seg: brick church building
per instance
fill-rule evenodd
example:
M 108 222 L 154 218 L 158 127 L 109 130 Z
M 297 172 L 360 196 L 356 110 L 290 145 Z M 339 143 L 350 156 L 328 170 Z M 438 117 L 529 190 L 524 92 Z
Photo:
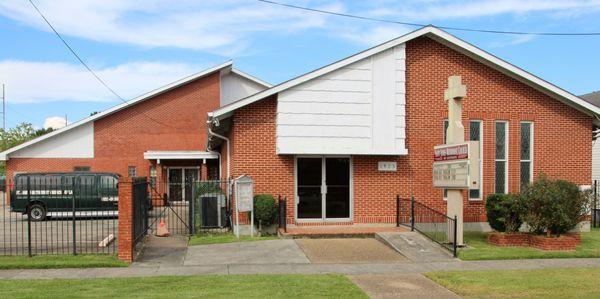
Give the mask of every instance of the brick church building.
M 464 221 L 474 229 L 481 228 L 485 220 L 484 198 L 490 193 L 515 193 L 541 173 L 571 181 L 579 185 L 590 185 L 593 127 L 598 121 L 600 109 L 570 93 L 443 31 L 433 27 L 425 27 L 274 86 L 234 69 L 230 62 L 205 71 L 21 145 L 0 154 L 0 159 L 7 161 L 8 178 L 19 172 L 38 172 L 82 170 L 115 172 L 125 176 L 149 176 L 155 180 L 159 188 L 172 181 L 191 179 L 228 178 L 249 175 L 255 182 L 255 194 L 268 193 L 287 197 L 287 222 L 291 225 L 321 225 L 390 224 L 395 222 L 395 196 L 411 197 L 441 211 L 445 210 L 444 190 L 433 188 L 432 179 L 433 146 L 444 143 L 447 121 L 447 105 L 443 97 L 449 75 L 459 75 L 467 88 L 467 96 L 462 103 L 465 140 L 480 141 L 480 188 L 464 191 Z

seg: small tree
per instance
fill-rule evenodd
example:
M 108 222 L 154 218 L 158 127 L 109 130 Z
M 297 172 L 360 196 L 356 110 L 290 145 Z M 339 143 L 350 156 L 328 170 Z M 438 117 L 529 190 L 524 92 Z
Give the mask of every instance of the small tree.
M 525 204 L 521 196 L 513 194 L 490 194 L 486 200 L 486 214 L 488 222 L 493 229 L 499 232 L 513 233 L 518 231 L 523 222 L 523 216 L 525 213 Z
M 23 122 L 15 127 L 8 130 L 0 129 L 0 152 L 1 152 L 25 142 L 53 131 L 53 128 L 41 129 L 34 129 L 32 125 L 28 123 Z M 5 175 L 5 164 L 3 161 L 0 165 L 0 175 Z
M 524 190 L 523 195 L 527 203 L 527 211 L 525 219 L 530 227 L 530 231 L 537 234 L 541 234 L 545 233 L 548 235 L 554 234 L 558 236 L 565 233 L 574 228 L 580 221 L 585 213 L 587 199 L 584 193 L 580 191 L 576 184 L 563 180 L 552 180 L 542 174 L 536 181 Z

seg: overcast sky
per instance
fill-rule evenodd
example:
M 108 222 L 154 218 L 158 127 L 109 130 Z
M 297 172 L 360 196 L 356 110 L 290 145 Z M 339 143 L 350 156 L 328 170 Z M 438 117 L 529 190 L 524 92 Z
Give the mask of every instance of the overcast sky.
M 412 27 L 352 19 L 279 7 L 252 0 L 156 1 L 92 0 L 34 0 L 39 8 L 80 55 L 118 94 L 127 99 L 232 58 L 236 67 L 272 83 L 278 83 L 416 29 Z M 92 112 L 106 109 L 120 102 L 97 82 L 70 54 L 26 0 L 3 0 L 0 4 L 0 83 L 6 83 L 8 125 L 13 126 L 25 120 L 41 128 L 45 123 L 61 125 L 66 114 L 71 122 L 87 116 Z M 450 26 L 519 31 L 600 32 L 600 1 L 519 1 L 445 1 L 441 0 L 301 1 L 280 0 L 286 3 L 352 14 L 403 21 Z M 581 94 L 600 89 L 600 36 L 576 37 L 511 36 L 449 31 L 459 37 L 575 94 Z

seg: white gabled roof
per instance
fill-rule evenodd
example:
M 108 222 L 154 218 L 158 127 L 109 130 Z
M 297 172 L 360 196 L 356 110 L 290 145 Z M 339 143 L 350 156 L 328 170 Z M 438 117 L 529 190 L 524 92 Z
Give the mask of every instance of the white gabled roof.
M 190 82 L 221 70 L 228 68 L 233 72 L 267 87 L 272 86 L 266 82 L 244 73 L 233 68 L 233 62 L 231 60 L 215 66 L 176 81 L 146 93 L 126 102 L 122 103 L 104 111 L 78 121 L 59 129 L 26 142 L 0 153 L 0 161 L 6 161 L 9 154 L 34 144 L 78 127 L 87 123 L 91 122 L 109 115 L 124 109 L 128 107 L 166 92 Z
M 220 118 L 225 118 L 231 115 L 235 110 L 280 92 L 348 65 L 416 38 L 423 36 L 427 36 L 464 54 L 495 69 L 551 96 L 585 113 L 596 116 L 600 115 L 600 108 L 595 106 L 572 94 L 501 59 L 462 40 L 444 31 L 432 26 L 427 26 L 404 35 L 331 64 L 305 74 L 227 105 L 208 113 L 209 117 Z

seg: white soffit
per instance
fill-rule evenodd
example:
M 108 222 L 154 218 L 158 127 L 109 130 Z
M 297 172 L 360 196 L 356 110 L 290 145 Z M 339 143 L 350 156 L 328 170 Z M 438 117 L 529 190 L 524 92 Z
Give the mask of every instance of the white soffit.
M 199 151 L 145 151 L 144 154 L 144 159 L 149 160 L 175 160 L 188 159 L 192 160 L 205 159 L 219 159 L 219 154 L 215 152 Z

